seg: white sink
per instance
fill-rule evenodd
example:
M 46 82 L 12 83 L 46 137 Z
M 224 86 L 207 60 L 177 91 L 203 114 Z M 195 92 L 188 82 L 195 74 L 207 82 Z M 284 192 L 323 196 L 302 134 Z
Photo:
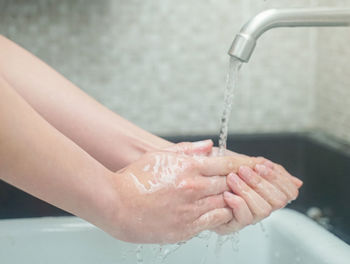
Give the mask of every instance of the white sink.
M 212 235 L 209 240 L 194 238 L 169 255 L 163 263 L 185 264 L 190 263 L 219 263 L 224 264 L 229 263 L 246 264 L 290 264 L 294 263 L 317 264 L 350 264 L 350 246 L 345 243 L 303 215 L 293 210 L 284 209 L 276 212 L 263 222 L 263 228 L 258 225 L 248 227 L 239 233 L 239 240 L 233 248 L 231 242 L 227 242 L 219 253 L 215 253 L 216 235 Z M 138 261 L 135 252 L 137 245 L 126 243 L 116 240 L 90 224 L 76 217 L 46 217 L 41 218 L 6 220 L 0 220 L 0 263 L 4 264 L 9 263 L 13 264 L 20 263 L 48 263 L 52 264 L 75 263 L 93 264 L 142 263 Z M 143 264 L 162 262 L 156 257 L 161 249 L 156 246 L 144 245 L 142 252 Z

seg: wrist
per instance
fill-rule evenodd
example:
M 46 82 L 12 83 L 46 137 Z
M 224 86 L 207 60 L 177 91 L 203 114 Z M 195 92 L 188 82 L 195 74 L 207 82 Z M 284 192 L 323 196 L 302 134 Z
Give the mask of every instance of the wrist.
M 107 232 L 113 235 L 113 230 L 120 225 L 117 219 L 120 206 L 120 202 L 119 198 L 118 191 L 114 182 L 114 177 L 117 177 L 116 173 L 111 172 L 106 170 L 102 175 L 96 175 L 97 181 L 91 183 L 94 187 L 88 189 L 91 190 L 85 199 L 85 207 L 81 206 L 76 214 L 78 216 L 97 226 Z
M 108 185 L 107 189 L 109 194 L 105 199 L 101 200 L 100 207 L 99 208 L 101 213 L 102 219 L 97 219 L 96 225 L 114 237 L 120 240 L 128 241 L 129 237 L 128 230 L 131 229 L 127 226 L 134 220 L 130 218 L 130 213 L 129 211 L 132 207 L 133 199 L 130 199 L 130 195 L 132 192 L 130 189 L 128 184 L 125 184 L 125 177 L 129 177 L 124 173 L 124 169 L 120 170 L 120 171 L 110 174 L 107 179 Z M 105 194 L 106 190 L 102 190 L 100 196 Z

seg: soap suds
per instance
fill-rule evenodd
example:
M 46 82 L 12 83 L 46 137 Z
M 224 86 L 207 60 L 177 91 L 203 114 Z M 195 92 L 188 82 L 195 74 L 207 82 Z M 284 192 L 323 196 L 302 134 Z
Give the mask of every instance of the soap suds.
M 176 182 L 178 175 L 182 173 L 188 166 L 188 162 L 185 156 L 181 157 L 168 155 L 169 154 L 158 154 L 160 155 L 155 155 L 154 159 L 155 159 L 152 169 L 150 164 L 147 164 L 143 169 L 143 171 L 150 171 L 153 177 L 148 181 L 146 185 L 140 182 L 138 178 L 134 174 L 130 173 L 130 175 L 133 179 L 136 186 L 141 193 L 151 193 L 159 190 L 167 186 L 172 185 L 176 187 L 181 187 L 181 182 L 176 186 Z

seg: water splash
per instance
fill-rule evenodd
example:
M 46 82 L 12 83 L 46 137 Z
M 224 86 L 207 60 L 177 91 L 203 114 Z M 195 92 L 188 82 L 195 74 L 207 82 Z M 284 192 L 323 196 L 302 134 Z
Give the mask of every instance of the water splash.
M 161 264 L 164 263 L 168 256 L 169 256 L 179 249 L 180 247 L 186 243 L 187 242 L 181 242 L 174 244 L 164 245 L 160 246 L 160 250 L 157 255 L 157 260 L 159 261 L 155 262 Z
M 229 120 L 231 115 L 234 93 L 237 85 L 239 70 L 242 64 L 240 61 L 233 57 L 230 57 L 229 70 L 227 75 L 225 92 L 224 99 L 224 106 L 223 113 L 221 119 L 220 131 L 219 142 L 219 155 L 223 157 L 227 144 L 227 139 Z
M 237 232 L 233 233 L 225 235 L 218 235 L 215 248 L 215 255 L 217 259 L 218 263 L 220 263 L 220 258 L 222 249 L 225 244 L 230 241 L 231 242 L 232 250 L 236 252 L 240 251 L 239 250 L 239 234 L 240 233 Z
M 207 261 L 209 253 L 209 244 L 212 233 L 211 231 L 205 231 L 196 236 L 200 239 L 203 240 L 204 240 L 204 244 L 205 248 L 204 249 L 205 251 L 200 263 L 203 264 L 205 264 Z
M 136 260 L 137 264 L 143 264 L 143 245 L 138 245 L 136 249 Z
M 269 238 L 269 235 L 266 229 L 266 228 L 262 222 L 259 222 L 259 225 L 261 230 L 265 237 L 265 238 Z
M 238 252 L 239 250 L 239 243 L 240 241 L 239 236 L 239 232 L 234 232 L 236 233 L 232 233 L 231 236 L 231 243 L 232 249 L 234 252 Z
M 216 242 L 215 251 L 214 251 L 216 258 L 217 263 L 220 264 L 221 262 L 221 252 L 224 245 L 230 239 L 230 235 L 218 235 Z

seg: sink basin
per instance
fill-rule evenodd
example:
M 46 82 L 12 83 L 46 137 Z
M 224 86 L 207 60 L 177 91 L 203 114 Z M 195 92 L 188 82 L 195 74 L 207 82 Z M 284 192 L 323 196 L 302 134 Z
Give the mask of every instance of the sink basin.
M 81 219 L 72 216 L 58 217 L 51 217 L 5 220 L 0 220 L 0 247 L 1 263 L 21 264 L 26 263 L 48 263 L 52 264 L 73 263 L 97 263 L 110 264 L 123 263 L 127 264 L 135 263 L 219 263 L 223 264 L 230 263 L 283 264 L 301 263 L 314 264 L 350 264 L 350 246 L 299 212 L 289 209 L 283 209 L 274 213 L 264 221 L 262 226 L 256 225 L 247 227 L 238 234 L 239 241 L 235 242 L 233 248 L 231 242 L 225 243 L 219 252 L 215 250 L 217 237 L 214 233 L 207 239 L 196 237 L 181 246 L 174 252 L 168 255 L 164 262 L 158 257 L 160 252 L 166 250 L 167 246 L 144 245 L 141 253 L 135 254 L 138 245 L 118 241 L 92 225 Z
M 275 134 L 229 135 L 227 144 L 229 149 L 242 153 L 255 156 L 263 156 L 283 165 L 294 175 L 302 179 L 304 183 L 297 200 L 287 207 L 306 214 L 310 208 L 319 208 L 322 218 L 327 219 L 326 228 L 347 243 L 350 244 L 350 212 L 349 208 L 350 194 L 348 190 L 350 183 L 349 173 L 350 169 L 350 147 L 331 138 L 314 133 L 310 134 Z M 68 213 L 46 203 L 0 180 L 0 219 L 21 218 L 70 215 Z M 177 142 L 186 141 L 195 141 L 211 138 L 215 140 L 216 136 L 185 136 L 167 137 L 171 141 Z

